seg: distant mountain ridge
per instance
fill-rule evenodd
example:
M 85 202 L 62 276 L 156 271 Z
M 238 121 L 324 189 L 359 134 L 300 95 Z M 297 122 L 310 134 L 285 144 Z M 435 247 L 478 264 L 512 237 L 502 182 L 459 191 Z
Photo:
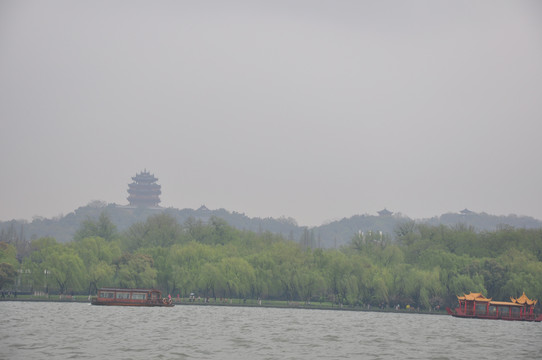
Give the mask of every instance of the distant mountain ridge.
M 413 221 L 430 225 L 441 225 L 451 226 L 462 224 L 473 228 L 477 231 L 493 231 L 504 227 L 527 228 L 542 228 L 542 221 L 528 216 L 507 215 L 501 216 L 465 211 L 458 213 L 449 213 L 427 219 L 415 220 L 401 214 L 385 215 L 356 215 L 315 227 L 299 226 L 294 218 L 251 218 L 242 213 L 233 212 L 223 209 L 211 210 L 202 205 L 199 209 L 151 208 L 139 208 L 99 202 L 93 202 L 66 215 L 51 219 L 37 218 L 30 222 L 22 220 L 15 220 L 0 222 L 0 241 L 9 241 L 13 239 L 23 239 L 30 240 L 42 237 L 53 237 L 60 242 L 70 242 L 84 220 L 96 220 L 104 211 L 121 232 L 138 222 L 144 222 L 150 216 L 160 213 L 167 213 L 183 225 L 190 217 L 205 222 L 214 217 L 223 219 L 231 226 L 241 230 L 260 232 L 267 231 L 281 235 L 287 239 L 300 242 L 304 239 L 311 247 L 333 248 L 348 244 L 355 235 L 377 233 L 392 239 L 395 237 L 395 228 L 401 223 Z

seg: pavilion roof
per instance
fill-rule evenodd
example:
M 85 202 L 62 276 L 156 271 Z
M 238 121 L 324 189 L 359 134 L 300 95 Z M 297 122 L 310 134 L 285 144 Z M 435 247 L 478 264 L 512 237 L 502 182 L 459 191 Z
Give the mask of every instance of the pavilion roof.
M 537 301 L 538 300 L 532 300 L 528 298 L 525 294 L 525 292 L 523 292 L 522 296 L 518 298 L 514 298 L 512 297 L 510 298 L 513 303 L 521 304 L 524 305 L 524 304 L 531 305 L 536 305 Z
M 381 216 L 389 216 L 393 214 L 394 213 L 390 211 L 385 208 L 382 210 L 377 213 Z
M 482 302 L 487 302 L 491 301 L 491 298 L 489 298 L 489 299 L 485 297 L 480 293 L 472 293 L 472 292 L 469 294 L 464 294 L 464 296 L 457 296 L 458 298 L 458 300 L 466 300 Z
M 515 303 L 511 302 L 497 301 L 492 301 L 491 300 L 490 305 L 495 305 L 499 306 L 499 305 L 521 307 L 522 305 Z

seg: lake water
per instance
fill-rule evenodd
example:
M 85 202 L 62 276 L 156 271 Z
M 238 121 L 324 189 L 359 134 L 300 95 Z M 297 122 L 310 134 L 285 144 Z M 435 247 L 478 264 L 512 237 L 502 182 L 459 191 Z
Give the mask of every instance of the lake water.
M 0 302 L 0 359 L 182 359 L 459 359 L 463 358 L 490 359 L 542 359 L 542 323 L 460 319 L 444 316 L 393 313 L 208 306 L 177 306 L 170 308 L 105 307 L 79 303 Z

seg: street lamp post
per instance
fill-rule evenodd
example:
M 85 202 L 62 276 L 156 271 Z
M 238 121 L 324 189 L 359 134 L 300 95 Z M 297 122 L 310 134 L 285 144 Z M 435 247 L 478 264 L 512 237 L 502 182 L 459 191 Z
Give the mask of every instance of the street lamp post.
M 46 269 L 44 270 L 45 278 L 45 287 L 47 298 L 49 297 L 48 287 L 48 283 L 47 278 L 48 274 L 50 274 L 50 271 Z
M 16 286 L 16 291 L 21 291 L 28 290 L 27 284 L 28 280 L 28 274 L 32 274 L 30 269 L 24 269 L 21 267 L 18 271 L 19 274 L 17 279 Z

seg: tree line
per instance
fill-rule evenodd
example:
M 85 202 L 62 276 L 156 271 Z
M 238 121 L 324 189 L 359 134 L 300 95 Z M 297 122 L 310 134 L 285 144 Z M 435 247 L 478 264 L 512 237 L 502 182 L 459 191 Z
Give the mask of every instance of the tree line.
M 84 220 L 71 243 L 59 243 L 53 238 L 41 238 L 31 241 L 23 257 L 19 256 L 14 244 L 0 243 L 0 288 L 32 292 L 71 294 L 95 294 L 99 287 L 110 286 L 133 288 L 160 288 L 164 293 L 186 297 L 192 292 L 208 298 L 275 299 L 313 303 L 326 301 L 349 306 L 409 306 L 427 309 L 456 304 L 456 296 L 474 291 L 501 301 L 525 292 L 531 298 L 542 299 L 542 229 L 518 229 L 507 227 L 491 232 L 477 232 L 466 226 L 434 226 L 407 221 L 397 226 L 393 236 L 376 232 L 353 234 L 349 244 L 338 249 L 312 248 L 306 231 L 298 243 L 269 232 L 254 232 L 235 229 L 219 218 L 213 216 L 207 223 L 191 218 L 181 225 L 168 214 L 162 213 L 135 224 L 120 233 L 105 212 L 97 220 Z

